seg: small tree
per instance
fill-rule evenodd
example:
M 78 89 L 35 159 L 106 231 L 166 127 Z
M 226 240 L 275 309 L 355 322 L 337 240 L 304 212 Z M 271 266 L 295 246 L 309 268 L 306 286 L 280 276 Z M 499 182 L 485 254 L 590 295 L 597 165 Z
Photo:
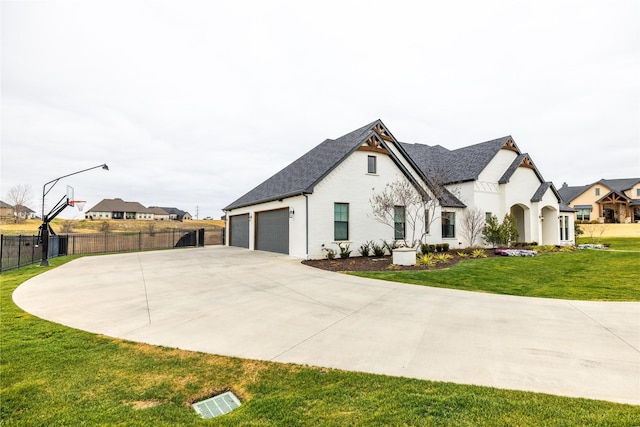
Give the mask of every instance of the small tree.
M 389 226 L 393 229 L 395 224 L 396 214 L 395 207 L 400 206 L 404 207 L 405 213 L 405 223 L 410 227 L 412 232 L 411 241 L 411 246 L 415 246 L 425 232 L 425 225 L 424 216 L 430 202 L 425 195 L 420 192 L 409 182 L 405 180 L 399 180 L 387 184 L 382 192 L 376 194 L 369 200 L 372 208 L 373 217 L 379 222 Z M 417 240 L 416 238 L 417 232 L 421 234 Z
M 469 246 L 473 246 L 483 230 L 485 223 L 484 213 L 478 208 L 474 208 L 472 209 L 467 209 L 462 216 L 460 227 L 461 234 L 467 241 Z
M 584 232 L 581 228 L 579 223 L 577 221 L 575 222 L 574 223 L 574 233 L 576 240 L 576 245 L 578 236 L 579 236 L 584 234 Z
M 506 214 L 501 224 L 499 224 L 496 216 L 494 215 L 487 219 L 486 223 L 482 230 L 483 239 L 494 247 L 498 245 L 508 245 L 512 242 L 516 241 L 518 237 L 518 232 L 515 217 L 510 214 Z
M 26 218 L 27 216 L 27 205 L 31 203 L 32 197 L 32 187 L 28 184 L 17 184 L 10 188 L 7 194 L 8 203 L 12 205 L 14 210 L 14 218 L 16 222 Z
M 494 247 L 501 243 L 501 228 L 497 218 L 495 215 L 491 215 L 487 220 L 482 230 L 482 235 L 485 242 L 490 244 Z
M 586 228 L 586 232 L 589 237 L 590 243 L 595 244 L 599 244 L 601 241 L 603 235 L 608 227 L 606 223 L 598 223 L 594 224 L 589 224 Z
M 510 245 L 510 243 L 517 241 L 519 234 L 517 228 L 516 221 L 515 217 L 511 214 L 506 214 L 500 227 L 501 229 L 501 242 L 506 245 Z

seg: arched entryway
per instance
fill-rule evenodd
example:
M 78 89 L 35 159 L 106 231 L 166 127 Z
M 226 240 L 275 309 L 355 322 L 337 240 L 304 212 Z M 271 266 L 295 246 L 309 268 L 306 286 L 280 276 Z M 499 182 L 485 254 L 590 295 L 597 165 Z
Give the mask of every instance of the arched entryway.
M 557 244 L 559 240 L 557 223 L 558 225 L 558 211 L 552 206 L 546 206 L 542 208 L 540 218 L 541 223 L 540 228 L 540 239 L 539 243 L 543 245 L 553 245 Z
M 529 220 L 530 218 L 530 209 L 526 206 L 519 204 L 511 206 L 510 213 L 515 219 L 516 227 L 518 231 L 518 236 L 517 241 L 523 242 L 527 242 L 531 241 L 531 236 Z

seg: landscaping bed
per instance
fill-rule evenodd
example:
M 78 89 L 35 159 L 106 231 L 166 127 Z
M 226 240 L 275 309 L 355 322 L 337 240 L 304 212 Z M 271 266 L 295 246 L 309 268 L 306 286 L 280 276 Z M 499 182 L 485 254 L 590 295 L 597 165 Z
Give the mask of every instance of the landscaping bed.
M 445 261 L 439 262 L 432 266 L 420 265 L 408 266 L 392 265 L 392 256 L 372 256 L 366 257 L 358 256 L 346 258 L 336 258 L 332 260 L 327 259 L 302 261 L 303 264 L 322 269 L 332 271 L 376 271 L 395 270 L 399 271 L 408 270 L 435 270 L 448 268 L 457 263 L 465 259 L 473 259 L 468 257 L 462 257 L 453 251 L 448 251 L 451 258 Z M 491 257 L 496 256 L 493 250 L 485 250 L 486 257 Z

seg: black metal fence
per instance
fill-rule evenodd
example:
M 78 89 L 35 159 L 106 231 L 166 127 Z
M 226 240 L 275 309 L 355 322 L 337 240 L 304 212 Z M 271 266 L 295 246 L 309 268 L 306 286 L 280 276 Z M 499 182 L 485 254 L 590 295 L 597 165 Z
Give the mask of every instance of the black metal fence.
M 223 244 L 224 229 L 207 230 L 203 229 L 196 230 L 179 230 L 156 232 L 74 234 L 50 236 L 49 245 L 49 258 L 66 255 L 78 255 L 144 251 L 150 250 Z M 0 235 L 0 272 L 39 262 L 42 257 L 42 245 L 39 245 L 37 236 L 10 236 Z

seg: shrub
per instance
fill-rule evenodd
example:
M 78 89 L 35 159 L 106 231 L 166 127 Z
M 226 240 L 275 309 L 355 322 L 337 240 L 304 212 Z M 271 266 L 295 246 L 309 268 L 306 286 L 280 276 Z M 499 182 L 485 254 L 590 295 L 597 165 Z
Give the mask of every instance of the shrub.
M 385 249 L 390 253 L 388 254 L 392 254 L 393 250 L 399 247 L 396 241 L 392 240 L 390 243 L 385 240 L 383 240 L 383 248 L 387 248 Z
M 103 221 L 100 225 L 99 229 L 101 232 L 108 233 L 111 229 L 110 223 L 107 221 Z
M 373 252 L 374 256 L 384 256 L 385 254 L 385 246 L 379 244 L 375 242 L 371 242 L 371 243 L 370 247 Z
M 446 262 L 451 259 L 452 259 L 452 255 L 451 255 L 447 253 L 439 253 L 434 255 L 434 258 L 437 263 L 442 263 Z
M 332 260 L 334 259 L 336 255 L 336 251 L 334 249 L 328 248 L 323 248 L 322 250 L 326 252 L 326 257 L 328 260 Z
M 443 243 L 442 245 L 442 249 L 444 252 L 448 252 L 450 247 L 449 243 Z
M 352 251 L 348 248 L 350 248 L 350 244 L 342 245 L 344 244 L 338 244 L 340 250 L 339 257 L 343 259 L 349 258 L 350 255 Z
M 365 243 L 364 243 L 360 246 L 359 251 L 360 255 L 364 257 L 368 257 L 370 255 L 371 249 L 371 242 L 367 242 Z
M 441 244 L 436 244 L 435 247 L 435 252 L 442 252 L 443 250 L 443 245 Z
M 419 266 L 424 266 L 431 267 L 435 265 L 436 264 L 436 260 L 434 259 L 434 255 L 430 253 L 426 253 L 428 254 L 422 254 L 417 256 L 416 259 L 416 264 Z
M 485 251 L 483 250 L 485 249 L 474 249 L 471 255 L 474 258 L 486 258 L 487 256 Z
M 74 224 L 73 221 L 69 220 L 65 220 L 61 225 L 61 233 L 72 233 L 73 231 Z
M 467 252 L 462 251 L 458 251 L 457 254 L 459 257 L 463 258 L 467 258 L 471 255 Z

